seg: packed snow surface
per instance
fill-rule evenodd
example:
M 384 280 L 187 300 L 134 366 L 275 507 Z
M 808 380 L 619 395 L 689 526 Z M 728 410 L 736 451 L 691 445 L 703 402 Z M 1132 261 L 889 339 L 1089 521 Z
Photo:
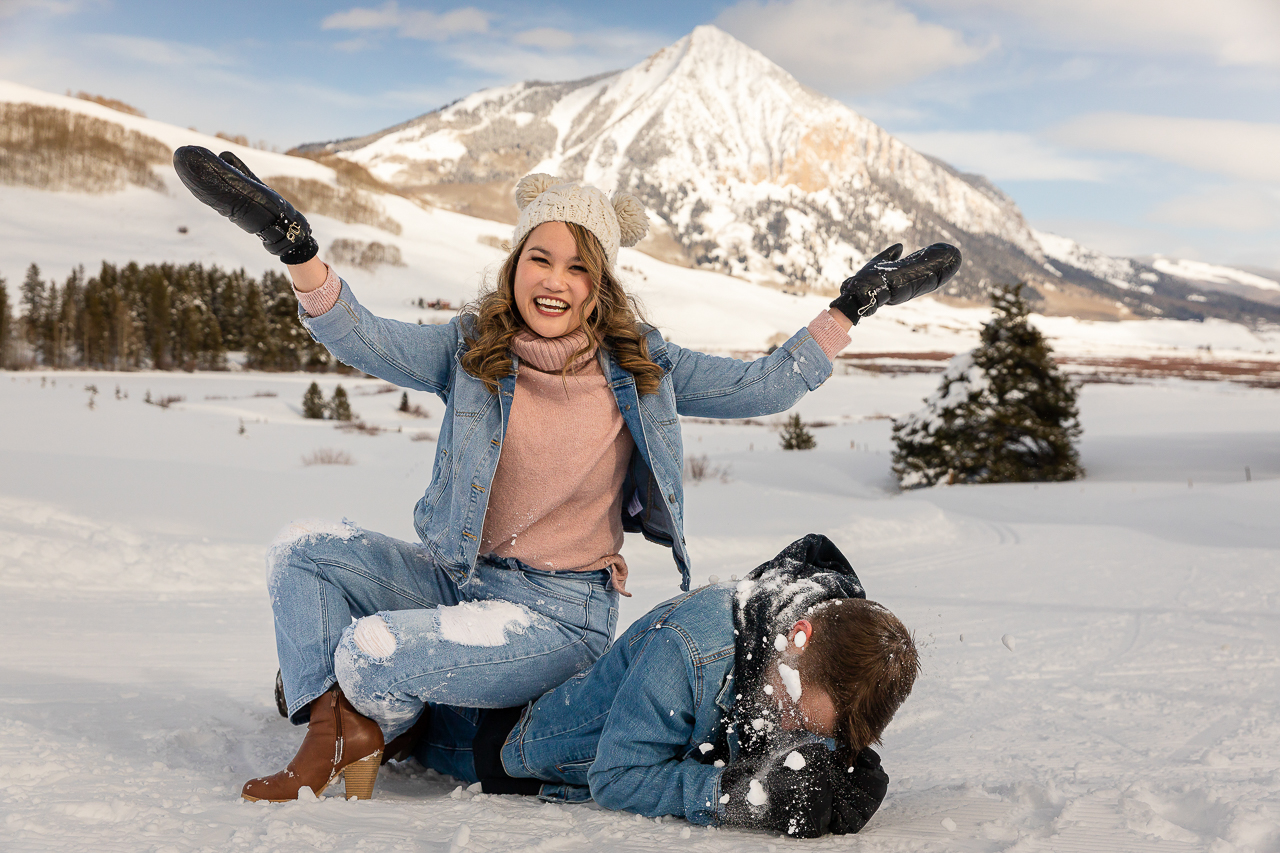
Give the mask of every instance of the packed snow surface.
M 411 763 L 383 768 L 372 801 L 345 802 L 337 785 L 320 798 L 279 805 L 239 801 L 243 781 L 284 767 L 303 736 L 274 709 L 275 649 L 263 567 L 272 538 L 294 518 L 329 518 L 412 540 L 412 507 L 428 483 L 442 403 L 410 391 L 431 418 L 397 413 L 400 394 L 375 381 L 304 374 L 0 373 L 0 743 L 0 848 L 7 852 L 422 850 L 688 851 L 857 850 L 867 853 L 1270 851 L 1280 850 L 1280 524 L 1280 391 L 1181 381 L 1083 387 L 1081 398 L 1083 482 L 895 490 L 889 473 L 889 416 L 916 410 L 939 376 L 837 375 L 797 406 L 818 441 L 815 451 L 785 452 L 768 425 L 684 423 L 685 451 L 729 468 L 729 479 L 687 484 L 687 536 L 697 583 L 740 577 L 806 532 L 824 532 L 849 556 L 868 592 L 914 630 L 923 660 L 920 680 L 878 747 L 891 782 L 886 802 L 859 836 L 803 842 L 523 798 L 479 794 Z M 618 629 L 679 589 L 669 552 L 629 535 L 624 549 L 631 571 Z M 315 378 L 328 396 L 341 381 L 359 417 L 386 430 L 375 437 L 300 418 L 301 395 Z M 345 450 L 353 465 L 303 465 L 319 447 Z M 165 409 L 143 403 L 146 391 L 187 398 Z

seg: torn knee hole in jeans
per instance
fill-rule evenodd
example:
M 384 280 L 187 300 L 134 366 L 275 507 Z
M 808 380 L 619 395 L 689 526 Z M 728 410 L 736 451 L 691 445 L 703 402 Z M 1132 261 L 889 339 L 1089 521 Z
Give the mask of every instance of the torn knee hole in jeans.
M 397 647 L 396 639 L 392 634 L 383 618 L 377 615 L 373 615 L 357 619 L 352 637 L 356 646 L 367 655 L 377 658 L 386 658 L 393 654 Z

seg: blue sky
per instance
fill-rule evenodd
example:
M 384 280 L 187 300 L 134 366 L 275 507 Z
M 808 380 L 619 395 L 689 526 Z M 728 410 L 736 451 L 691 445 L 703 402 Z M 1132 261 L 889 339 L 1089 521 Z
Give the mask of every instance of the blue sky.
M 629 66 L 703 23 L 714 23 L 768 56 L 813 88 L 837 98 L 925 152 L 989 177 L 1017 201 L 1032 224 L 1117 255 L 1153 253 L 1280 269 L 1280 0 L 747 0 L 720 2 L 653 0 L 642 4 L 489 2 L 460 3 L 229 0 L 194 4 L 140 0 L 0 0 L 0 78 L 56 92 L 85 90 L 123 100 L 164 122 L 247 136 L 280 147 L 367 133 L 405 120 L 484 87 L 529 79 L 566 80 Z

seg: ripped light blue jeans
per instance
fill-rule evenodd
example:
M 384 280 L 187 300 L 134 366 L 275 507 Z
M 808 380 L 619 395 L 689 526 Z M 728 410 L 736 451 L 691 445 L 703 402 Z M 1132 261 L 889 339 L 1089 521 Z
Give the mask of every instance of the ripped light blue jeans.
M 498 709 L 526 704 L 589 666 L 607 649 L 616 627 L 618 594 L 609 587 L 609 570 L 578 573 L 541 571 L 509 558 L 481 557 L 469 583 L 463 570 L 436 565 L 419 544 L 404 542 L 347 523 L 295 522 L 275 541 L 268 555 L 268 586 L 274 614 L 278 656 L 291 720 L 297 725 L 309 720 L 309 704 L 337 683 L 357 710 L 379 723 L 388 741 L 409 728 L 427 704 Z

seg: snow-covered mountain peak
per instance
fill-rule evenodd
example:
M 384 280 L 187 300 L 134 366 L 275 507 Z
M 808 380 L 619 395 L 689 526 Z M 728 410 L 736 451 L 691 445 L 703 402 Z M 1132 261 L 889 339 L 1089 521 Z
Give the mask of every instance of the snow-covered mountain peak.
M 703 26 L 626 70 L 565 83 L 528 82 L 482 91 L 399 126 L 363 138 L 317 146 L 359 163 L 384 181 L 463 211 L 502 219 L 513 216 L 509 190 L 522 175 L 537 170 L 637 194 L 656 221 L 655 239 L 684 262 L 795 288 L 831 287 L 869 255 L 896 241 L 919 245 L 943 239 L 969 249 L 970 267 L 957 285 L 999 280 L 1030 271 L 1043 276 L 1041 248 L 1011 200 L 913 150 L 849 108 L 807 88 L 766 57 L 714 26 Z M 1021 260 L 998 264 L 992 253 L 1011 252 Z

